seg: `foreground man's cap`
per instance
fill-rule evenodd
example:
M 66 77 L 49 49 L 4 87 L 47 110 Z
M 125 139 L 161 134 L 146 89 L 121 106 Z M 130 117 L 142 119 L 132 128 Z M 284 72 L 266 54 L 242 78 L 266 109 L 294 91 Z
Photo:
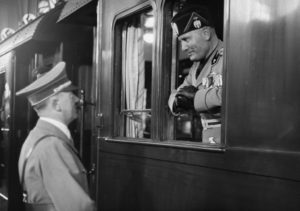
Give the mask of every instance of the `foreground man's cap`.
M 55 66 L 51 69 L 51 70 L 40 77 L 32 83 L 26 87 L 16 93 L 17 96 L 26 96 L 31 104 L 33 106 L 37 105 L 52 96 L 60 92 L 69 91 L 71 91 L 77 89 L 77 87 L 73 86 L 71 81 L 68 79 L 65 66 L 66 66 L 65 62 L 60 62 Z

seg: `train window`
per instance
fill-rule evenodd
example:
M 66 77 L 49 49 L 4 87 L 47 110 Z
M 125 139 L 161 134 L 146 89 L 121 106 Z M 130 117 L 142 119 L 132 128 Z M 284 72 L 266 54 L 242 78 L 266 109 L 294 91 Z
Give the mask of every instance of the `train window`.
M 208 9 L 215 27 L 210 33 L 216 33 L 216 38 L 214 43 L 212 44 L 214 49 L 213 52 L 202 69 L 197 66 L 195 65 L 198 61 L 194 59 L 187 53 L 188 49 L 186 47 L 183 51 L 183 42 L 178 41 L 176 32 L 173 28 L 173 39 L 171 73 L 171 79 L 170 88 L 176 100 L 181 100 L 175 95 L 180 87 L 191 85 L 198 89 L 195 96 L 205 100 L 210 93 L 206 91 L 203 92 L 204 96 L 201 98 L 199 91 L 205 80 L 211 83 L 206 87 L 214 92 L 219 92 L 217 97 L 221 97 L 221 93 L 222 89 L 221 84 L 216 84 L 218 79 L 222 80 L 222 68 L 223 63 L 222 59 L 223 21 L 223 12 L 224 4 L 223 0 L 205 1 L 188 1 L 178 1 L 171 6 L 173 16 L 188 4 L 192 4 L 198 6 Z M 220 139 L 221 133 L 221 104 L 200 112 L 195 110 L 196 101 L 194 99 L 192 109 L 183 109 L 178 112 L 172 111 L 173 125 L 173 132 L 172 132 L 174 140 L 198 142 L 215 145 L 221 143 Z M 190 74 L 194 69 L 198 69 L 201 71 L 197 76 Z M 169 107 L 174 106 L 173 101 L 169 101 Z M 215 76 L 211 74 L 216 74 Z
M 115 104 L 120 106 L 116 112 L 117 114 L 116 129 L 115 134 L 118 136 L 132 138 L 151 138 L 151 95 L 152 73 L 152 65 L 153 31 L 154 18 L 152 9 L 148 9 L 137 14 L 121 19 L 116 22 L 116 58 L 117 62 L 115 62 L 117 73 L 116 79 L 120 81 L 117 86 L 116 95 L 119 96 L 115 98 L 118 102 Z

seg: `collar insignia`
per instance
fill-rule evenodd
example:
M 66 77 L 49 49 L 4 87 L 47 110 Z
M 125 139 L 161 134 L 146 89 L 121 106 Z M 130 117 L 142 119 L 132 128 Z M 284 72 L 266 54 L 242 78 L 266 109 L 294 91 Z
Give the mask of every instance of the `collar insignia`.
M 211 61 L 211 65 L 213 65 L 217 63 L 219 59 L 223 54 L 223 48 L 219 49 L 221 50 L 218 50 Z

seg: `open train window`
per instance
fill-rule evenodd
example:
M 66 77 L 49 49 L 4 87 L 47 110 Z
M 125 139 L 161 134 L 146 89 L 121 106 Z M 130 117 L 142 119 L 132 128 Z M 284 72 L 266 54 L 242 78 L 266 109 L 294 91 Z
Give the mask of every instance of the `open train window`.
M 169 123 L 169 128 L 171 128 L 171 139 L 178 141 L 189 141 L 203 143 L 211 145 L 216 145 L 221 144 L 221 105 L 220 105 L 203 112 L 199 112 L 194 109 L 187 111 L 180 112 L 175 115 L 174 112 L 170 112 L 171 123 Z M 172 41 L 172 54 L 170 59 L 171 73 L 170 90 L 176 93 L 176 89 L 178 90 L 181 85 L 183 84 L 187 77 L 190 77 L 189 82 L 184 85 L 192 85 L 197 88 L 204 85 L 203 80 L 210 79 L 215 80 L 215 78 L 210 78 L 209 75 L 201 76 L 202 72 L 207 71 L 204 65 L 199 75 L 195 77 L 196 74 L 192 75 L 193 77 L 188 76 L 192 69 L 195 68 L 195 61 L 190 61 L 193 59 L 187 53 L 188 49 L 184 51 L 182 46 L 182 42 L 179 41 L 176 34 L 173 29 Z M 187 5 L 193 5 L 200 6 L 208 10 L 214 23 L 214 28 L 213 33 L 216 33 L 217 37 L 219 40 L 219 44 L 223 46 L 222 40 L 223 40 L 223 22 L 224 0 L 204 0 L 200 1 L 196 0 L 180 0 L 169 4 L 169 14 L 175 15 L 183 8 Z M 209 71 L 214 72 L 214 67 L 215 63 L 222 62 L 221 60 L 214 63 L 214 59 L 219 60 L 223 55 L 223 50 L 220 49 L 217 53 L 214 52 L 210 60 L 208 65 L 210 69 Z M 222 71 L 219 77 L 222 81 Z M 214 87 L 214 84 L 208 86 Z M 207 97 L 207 93 L 203 98 Z M 196 98 L 199 95 L 195 95 Z M 200 64 L 197 68 L 199 69 Z
M 117 111 L 115 111 L 116 116 L 115 127 L 115 136 L 134 138 L 151 138 L 151 95 L 152 73 L 152 64 L 153 34 L 153 27 L 154 21 L 153 10 L 148 7 L 146 9 L 142 9 L 137 13 L 129 15 L 120 19 L 116 22 L 115 35 L 115 41 L 116 63 L 115 61 L 116 74 L 115 79 L 118 81 L 116 85 L 116 101 L 115 105 L 118 105 Z

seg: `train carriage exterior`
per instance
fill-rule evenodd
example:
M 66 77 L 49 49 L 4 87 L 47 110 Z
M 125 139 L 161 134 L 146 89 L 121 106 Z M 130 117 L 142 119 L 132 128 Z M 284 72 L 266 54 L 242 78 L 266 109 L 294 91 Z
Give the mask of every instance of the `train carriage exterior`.
M 28 75 L 36 54 L 43 55 L 39 61 L 51 61 L 55 58 L 66 59 L 69 66 L 68 73 L 87 94 L 86 108 L 82 110 L 82 115 L 72 128 L 89 174 L 88 175 L 92 196 L 96 202 L 98 210 L 283 210 L 300 210 L 300 204 L 300 144 L 299 140 L 300 114 L 299 58 L 300 42 L 296 34 L 300 28 L 300 1 L 236 0 L 109 0 L 91 1 L 69 0 L 58 10 L 61 15 L 50 29 L 55 32 L 53 50 L 49 53 L 50 46 L 45 44 L 34 49 L 27 60 L 22 58 L 33 44 L 23 44 L 0 56 L 0 61 L 14 61 L 14 66 L 6 66 L 13 69 L 11 108 L 27 106 L 26 102 L 13 97 L 15 90 L 31 80 Z M 188 58 L 181 50 L 180 45 L 170 25 L 170 20 L 183 5 L 189 3 L 209 7 L 215 20 L 216 30 L 224 45 L 223 60 L 223 89 L 221 113 L 221 144 L 201 142 L 201 122 L 197 114 L 191 113 L 175 116 L 171 114 L 167 105 L 170 92 L 180 84 L 187 73 L 191 64 Z M 17 109 L 11 109 L 10 137 L 9 142 L 14 144 L 7 148 L 3 147 L 10 165 L 5 174 L 9 176 L 16 173 L 13 166 L 17 160 L 19 150 L 26 133 L 23 127 L 30 128 L 35 120 L 32 113 L 25 115 Z M 16 210 L 20 204 L 18 200 L 18 188 L 15 175 L 8 182 L 4 179 L 8 192 L 8 206 L 3 210 Z M 0 69 L 0 80 L 6 81 L 10 71 Z M 72 10 L 72 6 L 81 4 L 80 9 Z M 26 63 L 26 71 L 21 71 Z M 26 80 L 20 80 L 26 75 Z M 16 133 L 20 128 L 22 132 Z M 1 86 L 2 91 L 6 88 Z

